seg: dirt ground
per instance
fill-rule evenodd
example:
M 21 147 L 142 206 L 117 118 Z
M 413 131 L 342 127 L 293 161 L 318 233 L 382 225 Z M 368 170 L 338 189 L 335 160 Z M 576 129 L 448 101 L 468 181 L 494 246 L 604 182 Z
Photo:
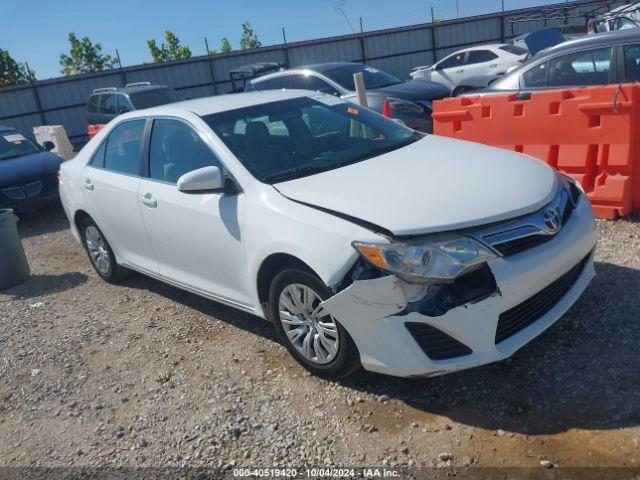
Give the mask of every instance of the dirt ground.
M 507 472 L 527 472 L 526 477 L 571 471 L 569 467 L 607 467 L 600 472 L 623 472 L 631 478 L 640 478 L 640 221 L 599 222 L 598 275 L 576 306 L 551 329 L 506 361 L 434 379 L 406 380 L 365 373 L 336 383 L 311 377 L 279 346 L 270 323 L 136 274 L 117 287 L 103 282 L 93 271 L 83 250 L 72 238 L 60 207 L 53 207 L 22 219 L 19 226 L 33 275 L 29 281 L 0 294 L 0 467 L 94 467 L 206 467 L 216 474 L 242 467 L 376 467 L 453 475 L 468 471 L 495 472 L 494 478 L 512 478 Z

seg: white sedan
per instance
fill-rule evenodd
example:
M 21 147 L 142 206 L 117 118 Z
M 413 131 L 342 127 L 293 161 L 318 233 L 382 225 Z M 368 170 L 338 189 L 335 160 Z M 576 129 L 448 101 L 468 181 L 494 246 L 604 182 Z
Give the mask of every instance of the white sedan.
M 493 76 L 506 74 L 511 67 L 517 66 L 526 60 L 528 53 L 527 49 L 509 44 L 496 44 L 492 45 L 485 45 L 464 49 L 453 53 L 431 66 L 415 68 L 410 75 L 414 80 L 432 81 L 443 84 L 452 90 L 454 97 L 457 93 L 456 89 L 463 81 L 476 77 Z
M 291 90 L 259 92 L 199 99 L 128 113 L 112 121 L 72 160 L 61 165 L 60 195 L 74 235 L 84 246 L 99 276 L 114 283 L 130 269 L 273 322 L 282 342 L 299 363 L 318 376 L 343 376 L 359 368 L 399 376 L 436 375 L 505 359 L 555 322 L 578 298 L 594 275 L 592 256 L 597 237 L 590 203 L 577 184 L 536 159 L 492 147 L 420 134 L 366 109 L 325 94 Z

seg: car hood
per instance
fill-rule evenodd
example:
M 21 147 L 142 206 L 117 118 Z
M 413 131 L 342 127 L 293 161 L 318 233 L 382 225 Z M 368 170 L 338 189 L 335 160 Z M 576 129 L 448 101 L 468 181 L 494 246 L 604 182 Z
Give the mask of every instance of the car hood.
M 57 171 L 63 161 L 60 157 L 50 152 L 40 152 L 33 154 L 24 156 L 13 159 L 4 160 L 0 160 L 0 186 L 18 185 L 47 176 L 54 175 Z
M 436 82 L 424 81 L 417 81 L 414 80 L 382 88 L 369 90 L 369 91 L 382 93 L 386 96 L 395 97 L 406 100 L 416 101 L 417 100 L 431 100 L 440 99 L 449 96 L 451 92 L 448 88 Z
M 474 143 L 435 136 L 428 136 L 421 140 L 401 149 L 345 167 L 273 185 L 277 190 L 290 199 L 384 229 L 397 236 L 421 234 L 461 229 L 513 218 L 540 209 L 552 199 L 557 178 L 552 168 L 536 159 L 504 150 Z

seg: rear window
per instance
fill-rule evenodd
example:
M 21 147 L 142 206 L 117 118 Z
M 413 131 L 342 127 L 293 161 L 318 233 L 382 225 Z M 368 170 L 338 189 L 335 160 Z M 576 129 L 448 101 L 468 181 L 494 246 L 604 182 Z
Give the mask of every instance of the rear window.
M 499 48 L 499 49 L 505 51 L 514 55 L 519 56 L 528 54 L 528 50 L 524 48 L 513 45 L 504 45 L 500 47 Z
M 171 88 L 159 88 L 157 89 L 151 89 L 130 94 L 129 97 L 136 109 L 143 109 L 161 105 L 179 102 L 185 100 L 184 97 Z

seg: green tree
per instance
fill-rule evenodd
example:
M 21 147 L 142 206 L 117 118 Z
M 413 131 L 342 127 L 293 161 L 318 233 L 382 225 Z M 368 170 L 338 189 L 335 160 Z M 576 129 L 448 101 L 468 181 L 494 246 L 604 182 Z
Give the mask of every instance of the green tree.
M 221 53 L 228 53 L 232 51 L 232 47 L 227 37 L 224 37 L 223 39 L 222 37 Z
M 242 50 L 251 49 L 256 48 L 261 46 L 261 43 L 256 34 L 255 34 L 251 25 L 247 20 L 242 25 L 243 32 L 240 41 L 240 46 Z
M 23 83 L 35 80 L 35 71 L 28 69 L 26 64 L 15 61 L 7 50 L 0 49 L 0 86 L 12 85 L 19 83 Z
M 189 47 L 181 45 L 180 41 L 176 35 L 170 31 L 166 30 L 165 33 L 165 37 L 166 43 L 162 43 L 159 47 L 155 39 L 149 40 L 147 43 L 154 62 L 162 62 L 190 58 L 192 54 Z
M 69 55 L 61 54 L 59 62 L 62 68 L 61 72 L 66 76 L 83 73 L 102 71 L 114 68 L 116 64 L 116 59 L 110 55 L 102 53 L 102 47 L 100 43 L 93 44 L 88 37 L 84 37 L 80 40 L 75 33 L 69 33 L 68 37 L 71 47 Z

